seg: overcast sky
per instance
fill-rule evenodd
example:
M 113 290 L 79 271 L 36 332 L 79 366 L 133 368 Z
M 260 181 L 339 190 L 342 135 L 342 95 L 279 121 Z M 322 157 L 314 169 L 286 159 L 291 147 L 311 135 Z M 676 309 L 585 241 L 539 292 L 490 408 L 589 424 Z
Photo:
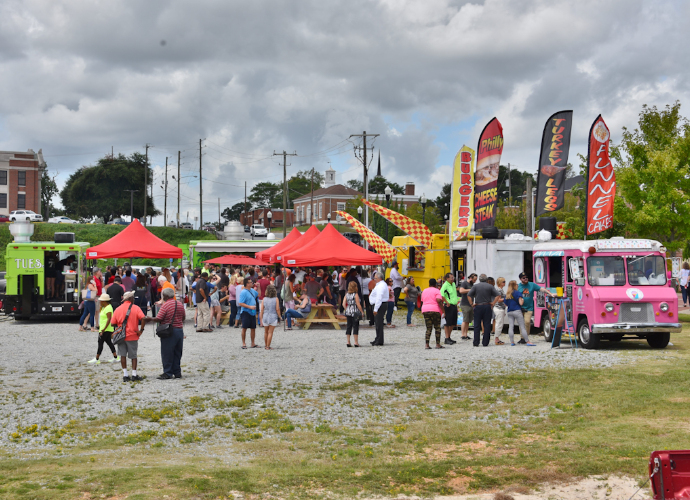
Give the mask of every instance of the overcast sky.
M 623 126 L 635 128 L 642 104 L 662 106 L 680 100 L 688 117 L 690 70 L 690 1 L 587 0 L 493 0 L 470 2 L 460 0 L 300 1 L 159 0 L 1 0 L 0 5 L 0 150 L 42 150 L 61 187 L 71 172 L 114 150 L 127 154 L 151 144 L 150 157 L 155 168 L 155 204 L 163 210 L 162 182 L 166 155 L 174 164 L 181 149 L 183 176 L 199 175 L 198 140 L 203 138 L 204 220 L 217 220 L 218 209 L 242 201 L 246 184 L 283 178 L 273 150 L 299 153 L 289 159 L 288 175 L 306 169 L 326 170 L 330 161 L 340 183 L 363 176 L 348 135 L 366 132 L 381 134 L 374 142 L 375 154 L 381 151 L 383 176 L 400 183 L 415 182 L 418 193 L 434 199 L 445 182 L 450 182 L 450 164 L 463 143 L 475 148 L 480 131 L 494 115 L 503 123 L 505 140 L 502 162 L 536 173 L 542 131 L 547 117 L 563 108 L 575 110 L 570 160 L 586 150 L 586 137 L 593 120 L 601 112 L 617 142 Z M 199 214 L 199 180 L 188 176 L 182 187 L 182 221 Z M 177 191 L 169 172 L 168 220 L 175 217 Z

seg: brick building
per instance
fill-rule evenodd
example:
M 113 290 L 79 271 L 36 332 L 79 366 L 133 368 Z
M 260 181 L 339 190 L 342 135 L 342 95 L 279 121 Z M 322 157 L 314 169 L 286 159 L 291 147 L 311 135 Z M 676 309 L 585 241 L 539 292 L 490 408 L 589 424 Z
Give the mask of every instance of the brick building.
M 246 215 L 243 211 L 238 218 L 243 225 L 263 224 L 268 228 L 268 220 L 266 216 L 270 210 L 272 216 L 271 221 L 271 228 L 283 227 L 283 208 L 272 208 L 268 209 L 264 208 L 259 208 L 248 211 Z M 294 212 L 291 208 L 286 211 L 286 223 L 287 227 L 292 227 L 294 224 Z
M 328 220 L 328 214 L 331 213 L 331 222 L 346 224 L 345 220 L 339 221 L 336 214 L 337 210 L 345 210 L 347 201 L 363 196 L 359 192 L 346 186 L 335 183 L 335 170 L 331 169 L 325 171 L 325 187 L 315 190 L 313 194 L 309 193 L 294 200 L 295 221 L 297 225 L 315 224 L 325 224 Z M 407 207 L 419 202 L 419 197 L 415 195 L 415 183 L 408 182 L 405 187 L 405 195 L 392 194 L 390 203 L 401 202 Z M 368 199 L 385 206 L 385 195 L 370 194 Z
M 12 211 L 22 209 L 31 210 L 37 213 L 41 214 L 41 178 L 42 172 L 46 167 L 41 150 L 36 153 L 30 149 L 26 152 L 0 151 L 0 214 L 7 215 Z

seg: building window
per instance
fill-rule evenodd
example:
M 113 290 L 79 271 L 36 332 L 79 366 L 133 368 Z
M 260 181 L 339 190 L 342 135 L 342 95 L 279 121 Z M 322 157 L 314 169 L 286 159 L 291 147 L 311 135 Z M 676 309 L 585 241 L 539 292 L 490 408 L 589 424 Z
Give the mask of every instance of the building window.
M 26 171 L 18 171 L 18 186 L 26 186 Z
M 323 217 L 323 202 L 320 202 L 319 205 L 319 210 L 318 215 L 319 213 L 319 219 L 322 219 Z
M 7 170 L 0 170 L 0 185 L 7 185 L 8 177 L 7 178 L 8 173 Z
M 7 208 L 7 194 L 5 193 L 0 193 L 0 208 Z
M 340 211 L 344 211 L 346 207 L 346 203 L 342 202 L 338 202 L 337 205 L 337 210 Z
M 308 205 L 307 207 L 306 214 L 306 218 L 305 222 L 312 222 L 310 221 L 311 217 L 311 205 Z
M 313 217 L 316 217 L 318 213 L 317 210 L 317 205 L 315 202 L 313 205 Z
M 26 200 L 26 195 L 24 194 L 18 194 L 17 205 L 17 209 L 25 209 L 26 207 L 26 203 L 25 198 Z

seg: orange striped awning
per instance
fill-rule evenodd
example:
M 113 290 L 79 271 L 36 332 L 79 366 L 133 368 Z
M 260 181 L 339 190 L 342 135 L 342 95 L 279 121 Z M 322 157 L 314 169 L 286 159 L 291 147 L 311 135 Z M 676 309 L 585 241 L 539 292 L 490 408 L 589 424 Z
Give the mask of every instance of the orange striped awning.
M 382 238 L 368 228 L 347 212 L 341 211 L 337 211 L 337 214 L 346 219 L 359 234 L 375 249 L 378 254 L 382 256 L 385 261 L 390 263 L 397 255 L 396 249 Z
M 413 238 L 422 245 L 430 248 L 432 240 L 432 234 L 428 227 L 422 223 L 414 220 L 406 216 L 364 199 L 362 201 L 371 208 Z

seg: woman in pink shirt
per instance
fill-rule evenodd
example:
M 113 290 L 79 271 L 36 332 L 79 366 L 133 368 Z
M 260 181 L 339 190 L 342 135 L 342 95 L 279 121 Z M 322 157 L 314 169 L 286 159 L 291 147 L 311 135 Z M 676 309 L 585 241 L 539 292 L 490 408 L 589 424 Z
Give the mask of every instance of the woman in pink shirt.
M 436 279 L 429 279 L 429 287 L 424 290 L 421 296 L 422 306 L 421 310 L 423 314 L 426 326 L 426 349 L 431 349 L 429 344 L 432 328 L 435 328 L 436 344 L 436 348 L 439 349 L 445 348 L 441 345 L 441 316 L 445 300 L 436 286 L 437 284 Z

